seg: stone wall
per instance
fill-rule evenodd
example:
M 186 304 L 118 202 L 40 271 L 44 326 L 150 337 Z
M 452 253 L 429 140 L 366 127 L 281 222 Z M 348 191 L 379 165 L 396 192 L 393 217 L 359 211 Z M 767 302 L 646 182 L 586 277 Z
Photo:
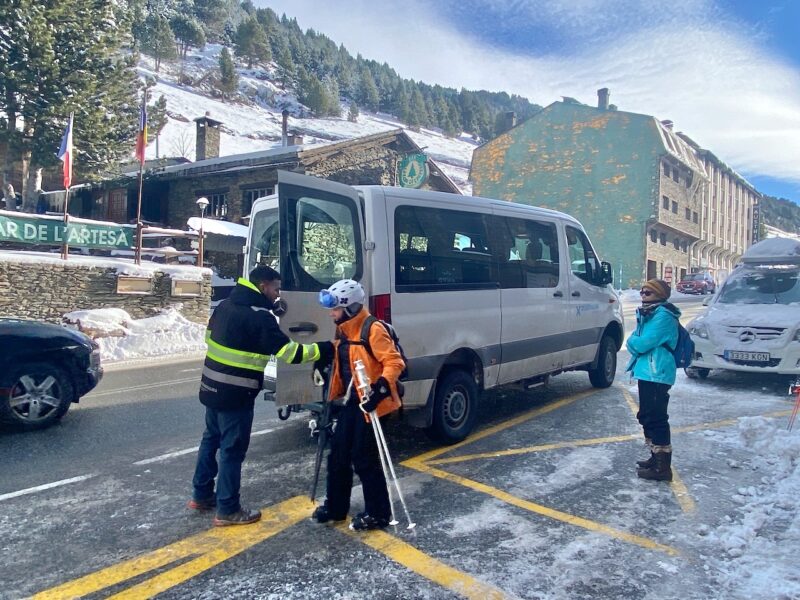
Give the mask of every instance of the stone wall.
M 72 311 L 102 308 L 121 308 L 137 319 L 152 316 L 167 308 L 175 308 L 190 321 L 203 324 L 208 321 L 211 292 L 210 273 L 204 273 L 199 297 L 171 297 L 171 278 L 169 274 L 158 270 L 153 271 L 153 293 L 146 295 L 116 294 L 117 269 L 113 267 L 95 266 L 68 262 L 57 264 L 46 262 L 41 264 L 0 260 L 0 316 L 14 316 L 60 323 L 64 314 Z

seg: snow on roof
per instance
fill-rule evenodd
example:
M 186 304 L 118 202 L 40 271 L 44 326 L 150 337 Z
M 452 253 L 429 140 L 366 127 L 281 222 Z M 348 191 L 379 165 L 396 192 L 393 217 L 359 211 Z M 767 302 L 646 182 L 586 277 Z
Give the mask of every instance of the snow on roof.
M 0 261 L 35 264 L 57 264 L 65 267 L 78 266 L 115 269 L 117 274 L 138 277 L 149 277 L 156 273 L 167 273 L 171 278 L 189 281 L 201 281 L 204 275 L 211 276 L 211 269 L 187 265 L 169 265 L 144 261 L 139 266 L 127 259 L 108 257 L 74 255 L 70 254 L 68 260 L 63 260 L 58 254 L 28 251 L 10 251 L 0 250 Z
M 246 238 L 248 233 L 248 227 L 242 225 L 220 220 L 205 218 L 201 220 L 204 233 L 209 233 L 226 236 L 232 236 Z M 190 228 L 196 231 L 200 231 L 201 221 L 200 217 L 192 217 L 188 219 L 187 224 Z
M 742 262 L 746 264 L 800 264 L 800 241 L 787 238 L 777 237 L 769 238 L 755 244 L 746 250 L 742 258 Z

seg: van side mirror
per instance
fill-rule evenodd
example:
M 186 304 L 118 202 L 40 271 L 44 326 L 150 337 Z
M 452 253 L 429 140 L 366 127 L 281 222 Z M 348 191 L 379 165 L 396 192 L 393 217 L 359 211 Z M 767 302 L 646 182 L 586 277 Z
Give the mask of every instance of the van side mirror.
M 600 272 L 598 276 L 596 284 L 601 285 L 613 284 L 613 272 L 611 264 L 609 262 L 603 261 L 601 263 L 601 267 Z
M 712 298 L 713 297 L 707 297 L 703 299 L 702 304 L 703 306 L 707 306 L 709 305 Z

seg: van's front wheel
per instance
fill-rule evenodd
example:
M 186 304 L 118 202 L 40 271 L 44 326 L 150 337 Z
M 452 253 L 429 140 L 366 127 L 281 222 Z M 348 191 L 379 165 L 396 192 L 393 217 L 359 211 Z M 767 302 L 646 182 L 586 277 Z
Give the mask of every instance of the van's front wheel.
M 596 367 L 588 371 L 591 384 L 597 388 L 607 388 L 611 386 L 615 377 L 617 362 L 617 349 L 615 341 L 608 335 L 604 335 L 601 340 L 598 352 L 598 359 Z
M 435 439 L 447 444 L 451 444 L 459 442 L 466 438 L 473 428 L 477 415 L 478 388 L 472 377 L 466 372 L 462 370 L 455 370 L 445 373 L 436 384 L 436 391 L 433 416 L 433 424 L 430 432 Z

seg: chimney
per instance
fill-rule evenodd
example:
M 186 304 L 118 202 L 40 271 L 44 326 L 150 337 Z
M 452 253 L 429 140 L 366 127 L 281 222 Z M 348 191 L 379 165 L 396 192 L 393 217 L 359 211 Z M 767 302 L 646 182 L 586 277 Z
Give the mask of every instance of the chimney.
M 286 146 L 289 145 L 288 140 L 288 123 L 289 111 L 286 109 L 284 109 L 281 114 L 282 114 L 282 146 Z
M 674 124 L 672 120 L 662 120 L 661 122 L 663 126 L 667 129 L 672 130 Z
M 207 111 L 203 117 L 195 118 L 196 126 L 196 161 L 219 157 L 220 149 L 220 128 L 221 122 L 210 118 L 210 112 Z
M 602 110 L 609 110 L 609 103 L 610 93 L 608 88 L 602 88 L 597 90 L 598 102 L 598 108 Z
M 504 113 L 503 123 L 503 127 L 502 132 L 508 131 L 509 130 L 516 126 L 516 113 L 513 111 L 509 111 Z

